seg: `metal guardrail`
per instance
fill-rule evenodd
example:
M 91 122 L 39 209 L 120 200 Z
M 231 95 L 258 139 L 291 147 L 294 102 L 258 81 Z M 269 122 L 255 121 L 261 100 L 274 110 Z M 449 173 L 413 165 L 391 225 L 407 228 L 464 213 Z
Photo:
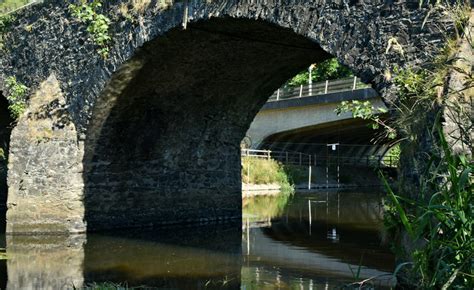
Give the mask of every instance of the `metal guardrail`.
M 371 86 L 366 84 L 362 83 L 360 79 L 356 77 L 352 77 L 350 78 L 340 79 L 336 80 L 314 83 L 315 84 L 302 85 L 298 87 L 279 88 L 269 99 L 269 102 L 296 98 L 300 98 L 321 95 L 332 93 L 350 91 L 356 90 L 357 89 L 368 88 Z
M 312 155 L 300 152 L 277 151 L 265 150 L 241 149 L 241 157 L 250 157 L 266 159 L 272 159 L 280 162 L 286 165 L 313 166 L 353 166 L 360 167 L 383 168 L 392 168 L 397 166 L 397 161 L 392 156 L 374 155 L 364 155 L 359 157 L 345 156 L 318 155 L 314 154 Z

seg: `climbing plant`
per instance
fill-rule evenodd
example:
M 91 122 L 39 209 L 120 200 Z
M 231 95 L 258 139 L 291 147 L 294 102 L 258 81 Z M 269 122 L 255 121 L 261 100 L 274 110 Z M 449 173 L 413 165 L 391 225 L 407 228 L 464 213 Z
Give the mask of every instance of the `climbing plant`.
M 109 33 L 109 29 L 111 21 L 108 17 L 98 12 L 99 8 L 103 6 L 100 0 L 95 0 L 91 2 L 87 2 L 86 0 L 81 0 L 81 4 L 78 5 L 74 4 L 70 4 L 69 8 L 73 16 L 83 23 L 87 24 L 87 30 L 89 33 L 93 42 L 98 46 L 98 52 L 103 58 L 107 58 L 109 51 L 109 46 L 111 39 Z
M 21 83 L 17 81 L 16 77 L 11 76 L 6 79 L 6 87 L 9 93 L 6 97 L 9 103 L 8 109 L 9 109 L 12 118 L 16 120 L 25 111 L 26 107 L 26 98 L 28 90 L 28 87 Z

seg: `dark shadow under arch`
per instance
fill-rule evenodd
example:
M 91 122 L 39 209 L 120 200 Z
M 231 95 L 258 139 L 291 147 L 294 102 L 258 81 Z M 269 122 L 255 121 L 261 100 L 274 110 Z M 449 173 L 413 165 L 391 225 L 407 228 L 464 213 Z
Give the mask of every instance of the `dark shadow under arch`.
M 134 67 L 133 73 L 124 66 L 120 72 L 116 73 L 95 107 L 85 146 L 84 169 L 85 193 L 85 215 L 89 230 L 176 223 L 197 222 L 241 218 L 240 142 L 257 112 L 276 88 L 310 64 L 331 57 L 315 43 L 286 29 L 262 21 L 225 18 L 193 23 L 186 30 L 174 29 L 163 36 L 149 42 L 127 63 Z
M 3 92 L 0 92 L 0 148 L 4 151 L 4 156 L 0 158 L 0 233 L 4 233 L 6 225 L 6 205 L 8 192 L 7 181 L 7 168 L 8 150 L 13 119 L 11 118 L 10 113 L 8 109 L 8 102 L 4 96 L 3 97 Z

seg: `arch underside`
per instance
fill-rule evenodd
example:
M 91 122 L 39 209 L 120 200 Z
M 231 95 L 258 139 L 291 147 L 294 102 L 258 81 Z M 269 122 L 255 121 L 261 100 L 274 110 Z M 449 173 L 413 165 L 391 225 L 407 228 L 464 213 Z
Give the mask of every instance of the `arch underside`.
M 374 130 L 371 126 L 371 120 L 353 119 L 337 121 L 319 125 L 306 127 L 288 131 L 276 133 L 266 137 L 263 142 L 259 145 L 259 149 L 263 149 L 275 151 L 279 151 L 300 152 L 312 155 L 321 156 L 326 156 L 331 149 L 327 144 L 338 144 L 337 149 L 340 156 L 362 159 L 372 155 L 383 156 L 394 140 L 387 139 L 382 128 Z
M 236 218 L 241 218 L 240 142 L 257 112 L 274 90 L 289 78 L 311 63 L 321 61 L 329 57 L 318 45 L 290 31 L 261 21 L 240 20 L 228 18 L 196 23 L 188 26 L 187 30 L 176 29 L 146 44 L 129 63 L 140 63 L 139 67 L 125 85 L 121 84 L 120 94 L 104 94 L 97 104 L 85 144 L 84 168 L 86 221 L 89 230 L 139 225 L 163 224 Z M 106 92 L 115 91 L 107 87 Z M 115 83 L 112 77 L 111 86 Z

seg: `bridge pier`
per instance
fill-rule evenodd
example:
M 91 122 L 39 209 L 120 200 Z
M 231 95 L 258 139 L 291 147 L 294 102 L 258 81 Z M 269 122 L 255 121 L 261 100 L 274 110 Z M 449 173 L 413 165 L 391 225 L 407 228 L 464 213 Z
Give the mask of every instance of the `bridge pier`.
M 75 127 L 65 109 L 65 100 L 56 77 L 52 74 L 38 89 L 31 97 L 28 111 L 21 116 L 12 132 L 10 145 L 8 174 L 7 233 L 72 233 L 83 232 L 87 229 L 84 220 L 83 187 L 82 170 L 83 142 L 78 141 Z

